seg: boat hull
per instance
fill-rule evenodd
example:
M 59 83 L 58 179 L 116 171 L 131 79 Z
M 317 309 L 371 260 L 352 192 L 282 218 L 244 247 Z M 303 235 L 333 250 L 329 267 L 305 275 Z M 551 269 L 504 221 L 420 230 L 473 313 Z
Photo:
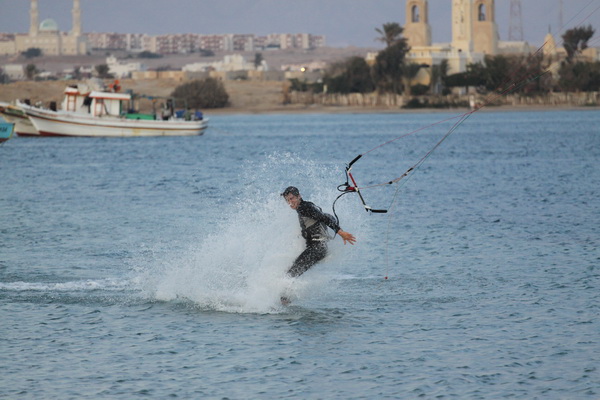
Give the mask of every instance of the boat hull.
M 0 105 L 0 112 L 2 116 L 7 122 L 15 124 L 14 132 L 20 136 L 38 136 L 40 135 L 38 131 L 29 119 L 24 110 L 17 106 L 11 105 L 5 103 Z
M 202 135 L 207 127 L 207 120 L 194 121 L 172 120 L 167 121 L 155 120 L 136 120 L 106 116 L 98 117 L 66 112 L 37 109 L 33 107 L 23 107 L 27 115 L 41 136 L 101 137 L 134 137 L 157 136 L 187 136 Z
M 0 122 L 0 143 L 2 143 L 10 139 L 11 136 L 14 130 L 14 125 L 13 123 L 5 122 Z

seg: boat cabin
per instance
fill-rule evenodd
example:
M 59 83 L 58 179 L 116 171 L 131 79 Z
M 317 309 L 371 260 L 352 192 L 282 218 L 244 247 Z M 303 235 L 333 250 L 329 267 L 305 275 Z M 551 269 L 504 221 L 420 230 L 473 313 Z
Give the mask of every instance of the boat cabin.
M 62 106 L 62 110 L 69 112 L 73 112 L 85 114 L 89 114 L 96 117 L 108 115 L 111 116 L 119 116 L 125 113 L 128 109 L 131 98 L 131 94 L 94 91 L 82 91 L 75 87 L 67 87 L 64 92 L 65 96 Z

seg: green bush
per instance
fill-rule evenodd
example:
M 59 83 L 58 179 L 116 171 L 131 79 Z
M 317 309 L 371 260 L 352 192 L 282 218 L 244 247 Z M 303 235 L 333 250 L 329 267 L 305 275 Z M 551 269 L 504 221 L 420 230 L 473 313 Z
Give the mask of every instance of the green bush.
M 418 84 L 411 86 L 411 94 L 417 96 L 425 95 L 429 90 L 429 86 L 421 84 Z
M 184 102 L 186 106 L 193 109 L 206 108 L 221 108 L 226 107 L 229 103 L 229 96 L 221 82 L 213 78 L 208 78 L 200 80 L 196 80 L 180 85 L 172 92 L 171 96 L 179 103 Z
M 371 74 L 370 67 L 363 58 L 354 56 L 338 63 L 332 65 L 322 81 L 326 84 L 329 92 L 334 93 L 367 93 L 372 92 L 375 88 Z
M 22 52 L 21 54 L 26 58 L 28 59 L 42 56 L 42 50 L 38 48 L 28 48 L 27 50 Z
M 160 54 L 155 53 L 148 51 L 143 51 L 138 54 L 138 58 L 146 58 L 151 59 L 156 58 L 160 58 L 164 57 Z

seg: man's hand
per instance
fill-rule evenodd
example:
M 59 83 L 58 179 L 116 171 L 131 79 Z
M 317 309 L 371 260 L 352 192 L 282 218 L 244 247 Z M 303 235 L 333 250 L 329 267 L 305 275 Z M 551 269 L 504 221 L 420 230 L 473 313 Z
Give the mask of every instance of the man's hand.
M 352 246 L 356 242 L 356 238 L 351 233 L 347 232 L 344 231 L 340 229 L 337 233 L 343 240 L 344 242 L 344 246 L 346 243 L 350 243 Z

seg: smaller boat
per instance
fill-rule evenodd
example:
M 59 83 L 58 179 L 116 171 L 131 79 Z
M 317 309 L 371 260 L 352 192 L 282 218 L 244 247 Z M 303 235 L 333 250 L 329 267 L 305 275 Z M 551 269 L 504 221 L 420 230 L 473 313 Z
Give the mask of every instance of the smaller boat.
M 7 122 L 15 124 L 14 132 L 20 136 L 40 136 L 38 131 L 29 119 L 24 110 L 16 105 L 3 102 L 0 102 L 0 113 Z
M 0 143 L 2 143 L 10 139 L 12 134 L 13 133 L 15 124 L 14 123 L 6 122 L 1 122 L 0 120 Z

